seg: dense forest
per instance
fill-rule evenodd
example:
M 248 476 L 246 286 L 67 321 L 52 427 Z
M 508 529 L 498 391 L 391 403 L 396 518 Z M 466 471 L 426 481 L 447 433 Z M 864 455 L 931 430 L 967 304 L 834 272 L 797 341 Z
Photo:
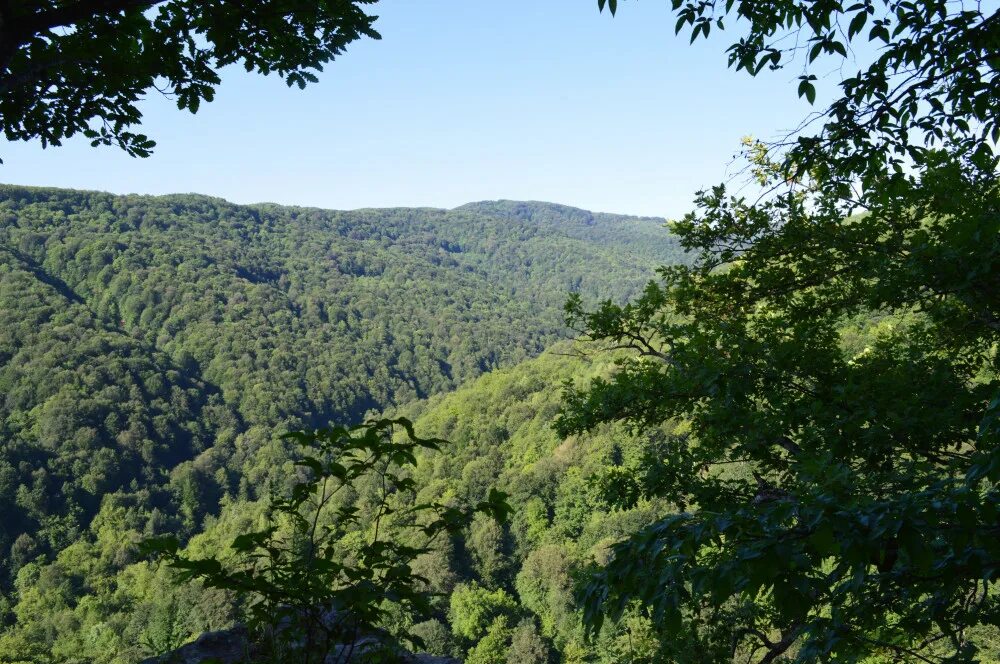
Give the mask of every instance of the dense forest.
M 567 292 L 622 301 L 639 294 L 656 266 L 685 258 L 658 220 L 599 214 L 544 203 L 482 202 L 450 210 L 406 209 L 335 212 L 268 205 L 238 206 L 202 196 L 120 197 L 97 193 L 4 187 L 0 192 L 0 381 L 4 396 L 0 413 L 0 548 L 2 552 L 0 659 L 46 657 L 83 661 L 130 661 L 169 640 L 138 606 L 166 591 L 140 576 L 150 571 L 135 562 L 138 539 L 167 532 L 189 537 L 213 523 L 222 505 L 225 524 L 252 518 L 254 501 L 288 478 L 288 447 L 277 436 L 290 429 L 358 421 L 367 413 L 391 409 L 449 390 L 490 370 L 524 361 L 566 334 L 561 309 Z M 478 460 L 462 492 L 474 494 L 497 463 L 523 465 L 550 456 L 552 433 L 536 420 L 540 432 L 506 461 L 487 455 Z M 229 604 L 224 601 L 178 628 L 186 637 L 230 619 Z M 480 583 L 512 589 L 514 559 L 502 562 L 505 570 L 480 574 Z M 447 472 L 461 479 L 466 463 L 456 454 Z M 171 613 L 174 607 L 155 602 L 147 610 Z M 546 409 L 553 410 L 557 394 L 548 386 Z M 557 525 L 576 537 L 582 523 Z M 462 454 L 477 454 L 460 435 Z M 507 437 L 500 424 L 483 429 Z
M 565 406 L 559 383 L 582 385 L 614 375 L 623 353 L 598 352 L 595 346 L 561 340 L 536 358 L 485 374 L 458 389 L 396 407 L 392 413 L 411 418 L 419 434 L 449 439 L 444 450 L 421 454 L 412 475 L 418 489 L 395 498 L 394 507 L 437 501 L 471 505 L 497 487 L 509 493 L 512 515 L 507 523 L 478 518 L 465 536 L 445 539 L 415 561 L 413 572 L 428 579 L 429 590 L 438 594 L 431 617 L 416 623 L 405 612 L 394 613 L 390 626 L 421 638 L 431 653 L 457 657 L 469 664 L 547 664 L 551 662 L 596 662 L 725 661 L 732 644 L 720 639 L 712 651 L 691 631 L 664 629 L 636 605 L 588 639 L 576 584 L 593 566 L 607 564 L 613 545 L 679 508 L 669 500 L 643 496 L 665 478 L 658 475 L 660 460 L 678 459 L 691 428 L 681 421 L 635 432 L 622 425 L 604 424 L 590 433 L 561 437 L 552 426 Z M 156 509 L 121 494 L 108 497 L 86 533 L 54 556 L 25 564 L 17 580 L 16 624 L 0 640 L 0 653 L 13 661 L 34 661 L 51 655 L 55 661 L 128 662 L 175 647 L 203 631 L 224 628 L 239 615 L 239 598 L 192 583 L 177 585 L 170 570 L 137 556 L 138 541 L 169 530 Z M 196 557 L 224 553 L 233 537 L 263 521 L 268 501 L 243 494 L 226 494 L 218 514 L 208 515 L 186 547 Z M 846 345 L 861 349 L 892 321 L 860 317 L 842 329 Z M 371 480 L 357 481 L 344 500 L 358 508 L 367 522 L 373 519 Z M 996 631 L 978 629 L 971 635 L 989 653 L 1000 641 Z M 735 628 L 730 617 L 722 613 L 715 622 L 701 625 L 725 637 Z M 296 475 L 291 460 L 284 459 L 275 471 L 285 478 Z M 744 480 L 750 471 L 736 466 L 724 472 L 729 480 Z M 890 660 L 875 656 L 861 660 L 869 664 L 887 664 Z
M 811 110 L 771 139 L 745 138 L 731 179 L 693 192 L 693 207 L 664 233 L 661 220 L 613 216 L 539 203 L 483 202 L 452 210 L 407 209 L 334 212 L 267 205 L 239 206 L 199 196 L 142 197 L 0 187 L 0 662 L 130 664 L 150 654 L 161 664 L 206 630 L 245 635 L 225 662 L 397 661 L 417 648 L 477 664 L 580 662 L 813 662 L 996 664 L 1000 659 L 1000 287 L 1000 13 L 994 3 L 911 0 L 671 1 L 664 27 L 695 41 L 723 39 L 728 68 L 752 76 L 777 71 Z M 379 39 L 372 0 L 192 3 L 181 0 L 0 0 L 0 126 L 6 139 L 54 147 L 75 136 L 145 158 L 155 150 L 137 103 L 156 91 L 191 113 L 213 100 L 229 65 L 305 88 L 359 38 Z M 586 86 L 648 68 L 630 45 L 559 58 L 588 66 Z M 627 127 L 612 143 L 640 141 L 647 155 L 669 150 L 629 114 L 604 110 L 588 128 Z M 731 98 L 737 89 L 693 65 L 686 73 L 741 125 L 758 126 Z M 612 187 L 648 168 L 644 159 L 617 162 L 598 150 L 590 153 Z M 672 132 L 717 132 L 695 105 L 686 116 L 659 116 Z M 505 42 L 502 67 L 472 67 L 489 84 L 515 67 Z M 420 78 L 422 91 L 459 90 L 455 68 L 443 66 L 443 86 Z M 519 11 L 515 39 L 531 33 L 539 16 Z M 636 4 L 597 0 L 599 12 L 632 14 Z M 574 20 L 538 33 L 578 40 Z M 421 42 L 402 57 L 445 43 L 420 29 Z M 353 117 L 309 131 L 354 130 Z M 557 125 L 573 131 L 575 110 L 566 107 Z M 459 12 L 432 21 L 456 31 Z M 616 88 L 604 101 L 634 100 Z M 415 103 L 450 104 L 437 93 Z
M 420 489 L 400 502 L 448 501 L 471 505 L 497 486 L 509 492 L 514 514 L 506 525 L 487 519 L 476 520 L 467 536 L 444 540 L 416 561 L 413 571 L 429 579 L 432 592 L 441 593 L 431 618 L 414 625 L 401 613 L 398 626 L 421 637 L 434 654 L 459 656 L 469 662 L 649 661 L 660 643 L 650 623 L 637 615 L 603 632 L 598 643 L 586 643 L 573 590 L 575 575 L 597 556 L 606 555 L 608 545 L 653 520 L 667 505 L 645 501 L 626 511 L 613 507 L 601 489 L 616 475 L 642 474 L 650 458 L 666 453 L 674 432 L 671 428 L 637 437 L 612 427 L 563 442 L 550 426 L 561 402 L 552 381 L 583 381 L 611 371 L 611 357 L 596 362 L 579 356 L 571 343 L 561 342 L 536 359 L 487 374 L 457 391 L 408 404 L 399 411 L 412 419 L 423 436 L 446 436 L 453 442 L 443 450 L 422 455 L 412 477 Z M 236 616 L 231 596 L 190 585 L 176 587 L 168 570 L 136 558 L 136 542 L 161 530 L 151 509 L 124 497 L 108 499 L 86 535 L 46 562 L 40 559 L 25 566 L 18 577 L 17 625 L 0 640 L 0 654 L 29 653 L 70 661 L 128 662 L 178 644 L 205 630 L 222 628 Z M 198 555 L 223 551 L 232 537 L 261 519 L 267 501 L 227 494 L 220 515 L 206 518 L 203 532 L 194 536 L 187 548 Z M 349 497 L 364 511 L 369 487 L 360 481 Z M 295 474 L 288 460 L 279 467 L 287 477 Z

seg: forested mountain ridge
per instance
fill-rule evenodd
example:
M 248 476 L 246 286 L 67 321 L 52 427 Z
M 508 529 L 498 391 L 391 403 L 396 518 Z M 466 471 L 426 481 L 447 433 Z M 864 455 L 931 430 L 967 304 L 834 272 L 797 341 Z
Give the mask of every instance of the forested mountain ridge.
M 176 363 L 218 385 L 251 422 L 269 423 L 287 417 L 356 420 L 363 412 L 449 388 L 483 371 L 524 359 L 563 333 L 561 307 L 567 291 L 620 300 L 636 293 L 659 263 L 676 259 L 676 248 L 656 220 L 637 220 L 549 205 L 496 203 L 488 215 L 477 204 L 452 211 L 421 209 L 362 210 L 346 213 L 272 206 L 235 206 L 216 199 L 190 196 L 151 198 L 8 187 L 0 190 L 4 256 L 74 302 L 86 304 L 102 322 L 168 353 Z M 309 346 L 286 358 L 277 334 Z M 270 386 L 266 405 L 253 392 L 262 380 Z M 526 218 L 501 213 L 527 207 L 535 212 Z M 303 357 L 329 371 L 303 366 Z M 610 243 L 609 230 L 624 237 Z M 344 349 L 349 342 L 367 350 Z
M 19 570 L 32 560 L 36 574 L 63 548 L 91 538 L 112 513 L 147 532 L 195 533 L 225 497 L 251 498 L 280 478 L 286 454 L 276 435 L 291 428 L 348 420 L 452 388 L 490 369 L 516 364 L 563 335 L 562 308 L 567 292 L 621 301 L 637 293 L 661 263 L 681 260 L 682 254 L 659 220 L 596 214 L 552 204 L 501 202 L 471 204 L 454 210 L 400 209 L 338 212 L 270 205 L 240 206 L 204 196 L 115 196 L 102 193 L 0 186 L 0 415 L 0 506 L 5 516 L 0 532 L 2 567 L 0 622 L 11 625 L 20 592 L 38 584 L 36 577 L 15 585 Z M 113 569 L 130 561 L 133 551 L 109 563 Z

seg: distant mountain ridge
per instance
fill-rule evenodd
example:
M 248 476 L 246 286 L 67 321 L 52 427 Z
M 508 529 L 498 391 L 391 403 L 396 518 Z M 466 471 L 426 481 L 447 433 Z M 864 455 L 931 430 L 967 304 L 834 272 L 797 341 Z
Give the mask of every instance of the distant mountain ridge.
M 342 212 L 264 204 L 245 206 L 199 195 L 136 196 L 0 185 L 0 514 L 0 592 L 10 591 L 16 574 L 28 561 L 46 559 L 87 535 L 94 518 L 110 504 L 145 523 L 145 530 L 195 533 L 224 496 L 252 496 L 283 477 L 284 448 L 276 435 L 293 428 L 356 421 L 370 413 L 450 390 L 490 369 L 515 365 L 569 334 L 562 324 L 562 306 L 569 291 L 588 298 L 623 300 L 638 293 L 660 264 L 684 259 L 660 220 L 600 214 L 546 203 L 479 202 L 451 210 L 404 208 Z

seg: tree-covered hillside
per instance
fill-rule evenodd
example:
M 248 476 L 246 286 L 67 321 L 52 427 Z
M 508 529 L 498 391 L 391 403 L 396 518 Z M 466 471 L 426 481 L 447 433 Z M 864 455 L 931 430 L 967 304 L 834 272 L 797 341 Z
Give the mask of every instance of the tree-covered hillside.
M 476 204 L 454 210 L 406 209 L 330 212 L 265 205 L 245 207 L 197 196 L 125 197 L 65 191 L 7 188 L 0 190 L 0 218 L 5 260 L 34 272 L 39 281 L 88 306 L 101 321 L 166 352 L 176 362 L 217 385 L 249 421 L 267 423 L 286 417 L 357 419 L 364 412 L 450 388 L 480 372 L 536 354 L 562 331 L 561 308 L 567 291 L 619 300 L 637 293 L 659 263 L 676 261 L 679 253 L 657 220 L 597 215 L 555 205 L 506 203 Z
M 201 196 L 123 197 L 91 192 L 1 187 L 0 202 L 0 506 L 5 517 L 0 525 L 0 622 L 9 627 L 16 619 L 10 610 L 39 579 L 19 571 L 32 560 L 36 574 L 64 548 L 91 545 L 112 514 L 146 533 L 195 534 L 222 501 L 253 499 L 283 476 L 286 452 L 276 435 L 290 428 L 359 420 L 367 411 L 385 409 L 449 389 L 488 370 L 523 361 L 563 335 L 562 306 L 567 292 L 620 301 L 637 294 L 658 264 L 683 258 L 659 220 L 596 214 L 550 204 L 501 202 L 472 204 L 454 210 L 404 209 L 337 212 L 266 205 L 240 206 Z M 93 575 L 99 584 L 136 555 L 130 548 Z M 78 580 L 64 588 L 66 602 L 73 607 L 88 585 Z M 39 619 L 37 607 L 16 620 Z
M 612 506 L 604 493 L 620 477 L 641 476 L 651 457 L 668 454 L 676 433 L 669 427 L 636 438 L 616 426 L 566 440 L 559 439 L 551 425 L 560 407 L 561 393 L 553 387 L 563 380 L 586 381 L 611 371 L 613 358 L 581 359 L 572 343 L 562 342 L 535 359 L 487 374 L 453 392 L 409 404 L 397 412 L 413 419 L 420 435 L 451 438 L 442 451 L 423 454 L 413 475 L 417 490 L 395 496 L 395 507 L 437 501 L 456 506 L 475 505 L 494 487 L 507 491 L 514 514 L 506 526 L 489 519 L 476 520 L 467 536 L 440 540 L 431 552 L 418 558 L 413 571 L 429 579 L 431 590 L 440 594 L 433 618 L 416 625 L 400 625 L 422 637 L 431 652 L 460 656 L 467 661 L 545 664 L 551 657 L 563 661 L 649 661 L 658 643 L 648 621 L 636 615 L 606 629 L 595 644 L 585 643 L 573 590 L 573 576 L 587 563 L 604 557 L 610 544 L 635 531 L 669 509 L 665 503 L 641 502 L 626 510 Z M 29 563 L 18 577 L 17 625 L 0 638 L 0 660 L 16 652 L 55 653 L 58 662 L 82 656 L 88 661 L 124 663 L 177 644 L 205 630 L 218 629 L 233 618 L 231 597 L 193 585 L 174 586 L 167 569 L 136 558 L 136 541 L 165 530 L 153 524 L 149 507 L 130 508 L 120 500 L 108 500 L 87 534 L 46 563 Z M 224 552 L 234 535 L 260 523 L 268 500 L 232 494 L 223 499 L 223 507 L 190 542 L 189 551 L 196 556 Z M 359 508 L 362 521 L 372 521 L 369 479 L 357 480 L 345 499 Z M 287 459 L 274 470 L 288 479 L 298 471 Z
M 416 468 L 417 503 L 438 499 L 474 504 L 494 488 L 508 492 L 513 514 L 507 527 L 485 519 L 474 524 L 469 537 L 447 543 L 423 560 L 421 571 L 444 596 L 439 618 L 417 626 L 437 654 L 452 654 L 471 664 L 510 663 L 654 661 L 658 642 L 648 621 L 635 614 L 605 629 L 593 643 L 586 642 L 574 593 L 575 580 L 588 564 L 606 558 L 610 546 L 673 508 L 664 501 L 639 501 L 624 510 L 610 500 L 623 478 L 643 477 L 653 461 L 669 456 L 685 427 L 670 424 L 636 437 L 621 427 L 611 426 L 580 436 L 561 439 L 552 427 L 562 406 L 562 394 L 556 387 L 565 381 L 582 382 L 613 373 L 615 357 L 606 353 L 591 358 L 584 347 L 567 342 L 557 344 L 538 358 L 486 375 L 460 390 L 409 405 L 403 412 L 414 419 L 418 433 L 449 439 L 452 444 L 443 451 L 427 453 Z

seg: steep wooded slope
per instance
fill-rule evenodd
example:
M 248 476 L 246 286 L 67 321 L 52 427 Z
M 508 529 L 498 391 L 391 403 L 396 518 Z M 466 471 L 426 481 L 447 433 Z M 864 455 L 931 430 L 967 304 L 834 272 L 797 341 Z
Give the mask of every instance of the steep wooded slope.
M 285 454 L 275 435 L 290 428 L 361 419 L 362 415 L 450 389 L 488 370 L 517 363 L 564 334 L 561 308 L 567 292 L 620 300 L 635 294 L 660 263 L 679 259 L 680 253 L 659 220 L 596 214 L 552 204 L 500 202 L 471 204 L 454 210 L 401 209 L 340 212 L 266 205 L 237 206 L 218 199 L 191 195 L 151 197 L 0 186 L 0 423 L 1 586 L 9 591 L 20 566 L 40 555 L 48 557 L 82 536 L 108 494 L 155 514 L 150 528 L 194 533 L 224 495 L 252 496 L 274 478 Z
M 551 428 L 562 398 L 556 386 L 563 380 L 585 381 L 612 371 L 612 357 L 605 355 L 596 361 L 576 356 L 574 344 L 561 341 L 538 357 L 482 376 L 451 392 L 409 404 L 396 413 L 412 418 L 420 434 L 447 437 L 452 441 L 439 452 L 424 454 L 415 472 L 416 492 L 396 495 L 395 508 L 437 499 L 453 505 L 474 504 L 495 487 L 509 492 L 515 515 L 505 527 L 491 520 L 476 521 L 466 536 L 440 540 L 433 550 L 419 558 L 413 570 L 429 579 L 432 590 L 441 593 L 433 618 L 407 628 L 421 636 L 434 654 L 468 657 L 488 634 L 519 664 L 545 664 L 545 651 L 567 661 L 586 655 L 588 661 L 619 662 L 631 652 L 633 637 L 641 649 L 654 642 L 648 624 L 637 617 L 622 625 L 609 625 L 596 644 L 585 644 L 572 591 L 574 574 L 587 563 L 606 554 L 608 544 L 636 530 L 669 507 L 647 501 L 627 510 L 612 507 L 601 489 L 616 477 L 642 476 L 652 457 L 668 453 L 673 436 L 668 428 L 639 438 L 612 427 L 562 442 Z M 82 653 L 89 661 L 124 664 L 185 641 L 203 631 L 224 628 L 234 615 L 232 597 L 191 584 L 176 586 L 165 566 L 158 568 L 136 556 L 136 543 L 145 536 L 168 531 L 148 506 L 118 498 L 107 500 L 88 531 L 48 561 L 27 563 L 19 576 L 15 626 L 0 636 L 0 657 L 16 651 L 68 661 Z M 191 538 L 189 551 L 196 556 L 225 551 L 234 536 L 261 520 L 268 501 L 234 493 L 225 499 L 219 516 L 205 519 L 203 531 Z M 346 497 L 366 519 L 373 519 L 374 478 L 360 478 Z M 297 472 L 291 460 L 275 460 L 275 475 L 288 478 Z

